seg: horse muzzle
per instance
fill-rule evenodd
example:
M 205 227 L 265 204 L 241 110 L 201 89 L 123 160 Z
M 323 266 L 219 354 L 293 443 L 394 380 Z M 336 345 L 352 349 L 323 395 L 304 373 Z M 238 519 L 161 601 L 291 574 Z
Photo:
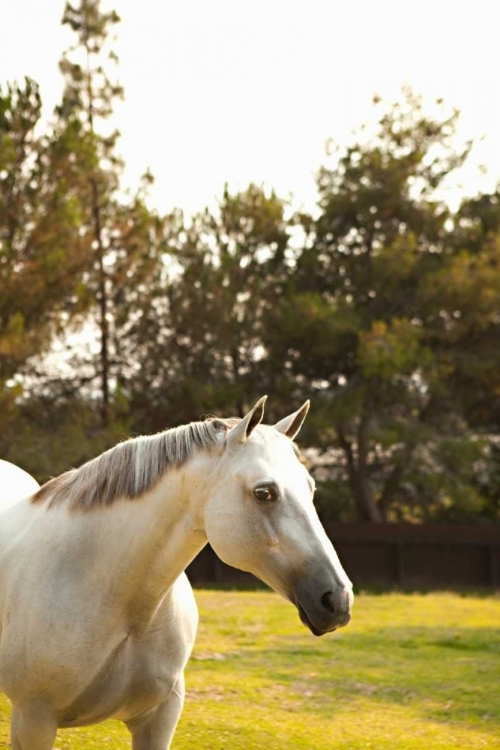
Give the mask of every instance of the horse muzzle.
M 315 595 L 309 592 L 299 590 L 296 604 L 301 621 L 317 637 L 333 631 L 348 624 L 351 618 L 351 609 L 353 601 L 352 589 L 345 587 L 333 590 L 329 589 Z

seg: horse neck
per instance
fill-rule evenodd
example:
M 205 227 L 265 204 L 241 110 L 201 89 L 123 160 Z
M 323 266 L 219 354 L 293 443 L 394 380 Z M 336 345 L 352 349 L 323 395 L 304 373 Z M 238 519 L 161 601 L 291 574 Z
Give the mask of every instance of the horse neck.
M 128 612 L 130 618 L 137 627 L 149 621 L 160 603 L 178 577 L 207 542 L 203 526 L 203 508 L 210 486 L 203 479 L 203 462 L 192 459 L 181 468 L 168 472 L 153 490 L 141 498 L 122 502 L 103 512 L 109 525 L 103 563 L 117 576 L 116 599 L 122 611 Z M 101 511 L 96 511 L 96 523 L 100 523 L 97 516 Z

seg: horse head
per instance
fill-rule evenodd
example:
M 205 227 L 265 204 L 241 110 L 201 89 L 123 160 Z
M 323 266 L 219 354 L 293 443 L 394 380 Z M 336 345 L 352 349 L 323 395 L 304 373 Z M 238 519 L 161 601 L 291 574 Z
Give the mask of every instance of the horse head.
M 317 636 L 346 625 L 349 621 L 353 599 L 352 586 L 320 522 L 313 503 L 315 482 L 300 459 L 299 451 L 293 440 L 298 433 L 309 408 L 309 402 L 273 426 L 263 424 L 265 396 L 234 426 L 227 431 L 222 455 L 212 476 L 211 490 L 205 508 L 205 530 L 210 543 L 220 558 L 229 565 L 252 573 L 290 601 L 297 607 L 301 620 Z

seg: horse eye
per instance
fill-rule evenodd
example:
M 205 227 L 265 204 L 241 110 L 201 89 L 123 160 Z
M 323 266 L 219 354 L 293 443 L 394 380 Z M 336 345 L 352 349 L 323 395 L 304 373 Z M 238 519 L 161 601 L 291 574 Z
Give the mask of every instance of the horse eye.
M 257 487 L 254 491 L 254 496 L 256 500 L 262 503 L 274 501 L 277 499 L 277 494 L 275 489 L 271 487 Z

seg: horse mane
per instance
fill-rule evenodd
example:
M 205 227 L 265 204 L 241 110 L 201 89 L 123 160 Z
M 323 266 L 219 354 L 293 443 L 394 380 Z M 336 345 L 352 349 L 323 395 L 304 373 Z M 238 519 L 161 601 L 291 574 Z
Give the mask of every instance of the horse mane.
M 165 473 L 184 464 L 200 450 L 209 450 L 221 442 L 220 437 L 241 420 L 235 418 L 221 419 L 212 417 L 202 422 L 196 422 L 170 429 L 154 435 L 135 437 L 122 442 L 76 469 L 72 469 L 48 481 L 33 495 L 32 503 L 41 503 L 49 499 L 49 507 L 66 502 L 71 510 L 87 510 L 111 505 L 120 498 L 131 500 L 138 498 L 154 488 Z

